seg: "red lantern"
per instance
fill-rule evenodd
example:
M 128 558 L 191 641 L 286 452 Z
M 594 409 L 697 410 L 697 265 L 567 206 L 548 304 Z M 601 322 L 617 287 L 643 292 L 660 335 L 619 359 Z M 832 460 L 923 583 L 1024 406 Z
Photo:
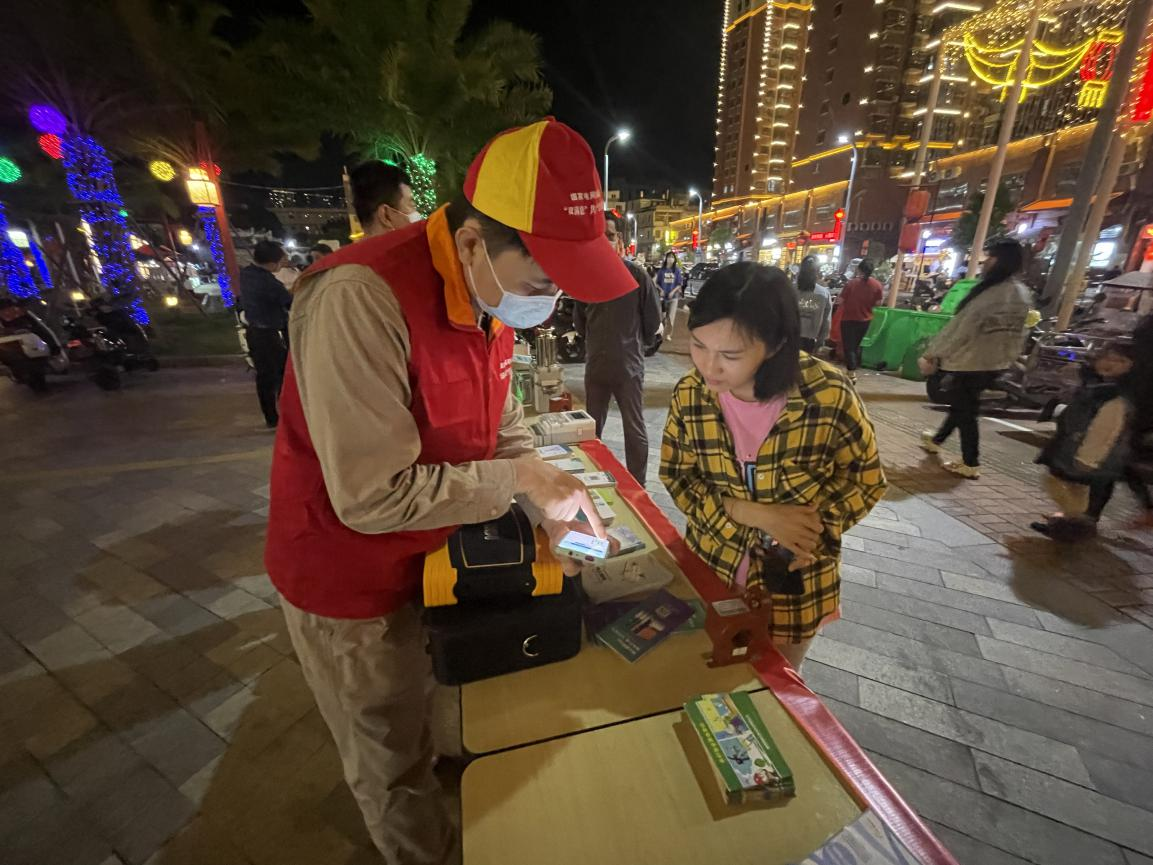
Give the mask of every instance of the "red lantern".
M 38 137 L 38 145 L 43 152 L 54 160 L 61 160 L 63 155 L 61 138 L 58 135 L 47 133 Z

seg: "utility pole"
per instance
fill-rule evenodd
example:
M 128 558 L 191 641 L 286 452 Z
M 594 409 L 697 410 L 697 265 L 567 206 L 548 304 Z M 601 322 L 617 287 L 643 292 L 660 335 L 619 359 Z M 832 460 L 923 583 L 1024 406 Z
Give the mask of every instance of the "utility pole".
M 1128 13 L 1123 40 L 1118 50 L 1112 76 L 1096 121 L 1096 125 L 1085 156 L 1073 200 L 1063 225 L 1057 252 L 1043 291 L 1043 303 L 1050 308 L 1055 304 L 1061 307 L 1073 304 L 1082 274 L 1080 270 L 1070 271 L 1094 193 L 1108 200 L 1116 176 L 1106 188 L 1102 170 L 1111 144 L 1117 133 L 1116 127 L 1120 112 L 1129 94 L 1129 84 L 1153 9 L 1153 0 L 1133 0 Z M 1082 239 L 1091 248 L 1096 236 Z
M 1006 159 L 1008 145 L 1012 138 L 1017 113 L 1031 61 L 1031 57 L 1039 26 L 1042 0 L 1033 0 L 1028 26 L 1017 60 L 1012 83 L 1006 98 L 999 133 L 997 147 L 987 180 L 984 200 L 970 252 L 967 275 L 972 276 L 977 270 L 991 223 L 992 214 Z
M 914 164 L 911 190 L 919 188 L 923 182 L 927 170 L 929 146 L 932 136 L 936 111 L 938 106 L 945 59 L 945 41 L 943 36 L 935 58 L 933 76 L 926 105 L 926 110 L 922 123 L 921 137 Z M 895 264 L 889 288 L 886 305 L 890 308 L 896 307 L 904 276 L 905 252 L 899 241 Z M 903 217 L 902 228 L 906 225 Z
M 1117 134 L 1112 140 L 1096 196 L 1085 227 L 1077 258 L 1072 270 L 1073 279 L 1068 280 L 1068 287 L 1061 295 L 1057 323 L 1057 331 L 1066 330 L 1070 323 L 1081 284 L 1080 275 L 1085 273 L 1089 266 L 1096 239 L 1100 234 L 1102 224 L 1111 199 L 1111 192 L 1116 182 L 1126 149 L 1127 143 L 1123 134 Z
M 945 55 L 945 45 L 943 37 L 935 58 L 933 76 L 926 105 L 926 110 L 922 126 L 920 141 L 914 164 L 913 186 L 919 186 L 922 182 L 927 167 L 929 146 L 932 137 L 935 115 L 938 105 L 942 80 Z

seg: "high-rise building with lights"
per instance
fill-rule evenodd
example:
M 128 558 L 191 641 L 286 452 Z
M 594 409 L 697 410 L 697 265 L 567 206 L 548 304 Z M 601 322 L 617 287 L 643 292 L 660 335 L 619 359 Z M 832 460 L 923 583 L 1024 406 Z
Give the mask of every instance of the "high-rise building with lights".
M 811 4 L 804 2 L 761 2 L 757 0 L 725 0 L 717 105 L 713 201 L 782 191 L 788 182 L 801 103 L 800 98 Z
M 707 255 L 790 264 L 811 253 L 827 261 L 890 257 L 896 250 L 909 186 L 921 181 L 931 193 L 930 212 L 917 236 L 931 235 L 929 247 L 947 248 L 953 226 L 984 186 L 1005 103 L 1003 97 L 1016 71 L 1032 4 L 1005 0 L 818 0 L 814 3 L 724 0 L 712 209 L 700 220 L 676 221 L 679 245 L 688 245 L 699 227 Z M 1059 228 L 1079 175 L 1093 121 L 1110 81 L 1131 0 L 1095 0 L 1091 3 L 1040 0 L 1039 35 L 1030 51 L 1025 87 L 1002 180 L 1017 207 L 1009 224 L 1017 235 L 1043 247 Z M 1150 139 L 1153 120 L 1153 24 L 1133 72 L 1125 152 L 1114 196 L 1129 215 L 1110 210 L 1111 230 L 1138 217 L 1144 179 L 1153 175 Z

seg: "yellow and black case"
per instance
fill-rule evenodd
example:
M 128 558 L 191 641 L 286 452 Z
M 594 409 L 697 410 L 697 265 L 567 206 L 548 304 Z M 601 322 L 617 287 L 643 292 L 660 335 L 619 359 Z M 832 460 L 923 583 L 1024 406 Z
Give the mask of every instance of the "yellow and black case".
M 507 514 L 496 520 L 461 527 L 449 539 L 445 546 L 426 555 L 423 577 L 425 606 L 430 608 L 456 605 L 462 602 L 547 596 L 561 594 L 564 583 L 562 566 L 553 554 L 546 535 L 541 529 L 534 530 L 523 510 L 515 503 Z

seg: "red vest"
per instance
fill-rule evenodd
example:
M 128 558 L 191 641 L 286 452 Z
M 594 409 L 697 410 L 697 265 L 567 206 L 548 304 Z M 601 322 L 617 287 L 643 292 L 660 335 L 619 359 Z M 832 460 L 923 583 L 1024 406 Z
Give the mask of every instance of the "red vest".
M 374 534 L 361 534 L 344 525 L 333 510 L 305 420 L 291 358 L 287 365 L 280 401 L 280 419 L 271 472 L 271 495 L 265 562 L 271 581 L 291 604 L 310 613 L 336 618 L 370 618 L 390 613 L 416 597 L 425 553 L 442 545 L 454 528 Z M 447 313 L 444 280 L 435 269 L 424 223 L 357 243 L 323 259 L 313 272 L 351 263 L 371 267 L 392 289 L 406 320 L 411 348 L 408 370 L 412 396 L 410 410 L 418 428 L 422 445 L 417 464 L 460 463 L 492 459 L 509 385 L 514 331 L 504 327 L 491 341 L 479 327 L 453 324 Z M 325 350 L 350 350 L 338 342 Z M 322 290 L 339 291 L 338 284 Z M 382 450 L 391 444 L 382 438 Z

